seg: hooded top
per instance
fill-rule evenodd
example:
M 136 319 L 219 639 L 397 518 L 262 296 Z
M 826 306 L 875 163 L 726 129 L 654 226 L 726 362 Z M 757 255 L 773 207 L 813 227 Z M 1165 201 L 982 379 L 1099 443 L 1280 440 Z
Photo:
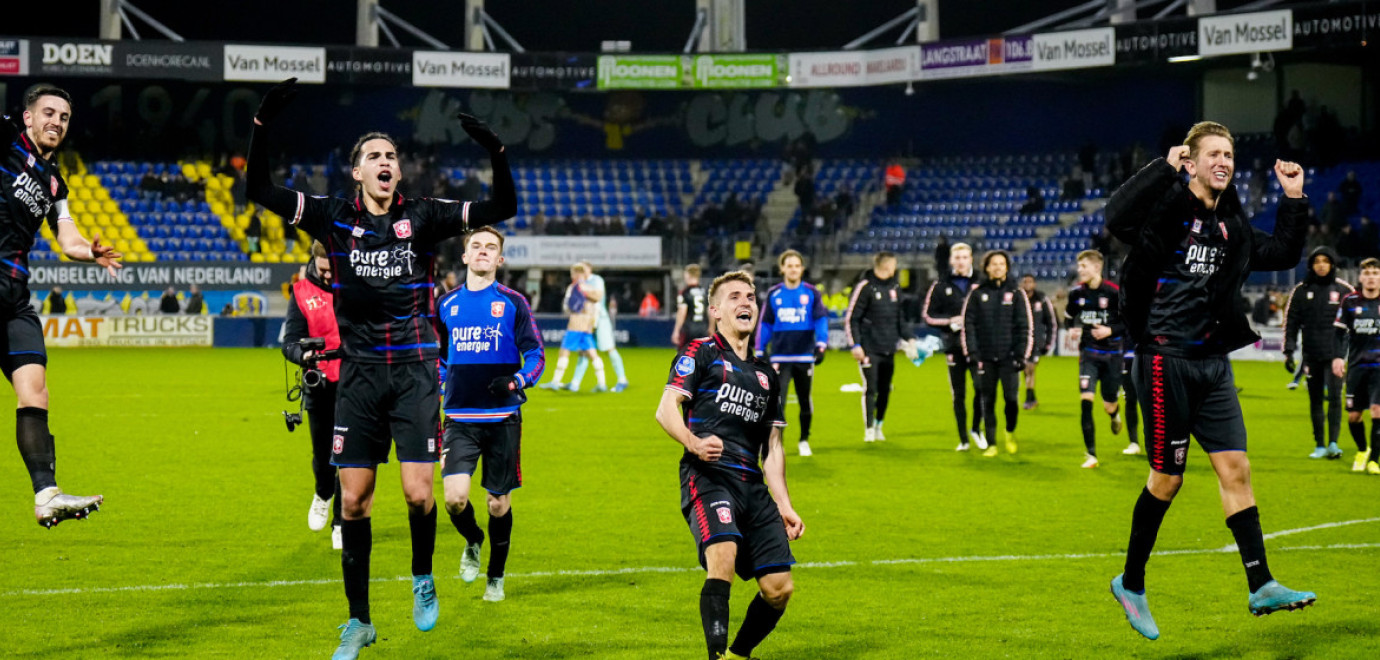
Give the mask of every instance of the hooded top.
M 1335 251 L 1325 246 L 1320 246 L 1311 252 L 1306 262 L 1307 276 L 1292 291 L 1285 309 L 1284 344 L 1283 352 L 1287 355 L 1292 354 L 1298 346 L 1298 337 L 1302 332 L 1303 356 L 1305 361 L 1331 361 L 1334 345 L 1334 323 L 1343 298 L 1355 290 L 1351 285 L 1335 276 L 1337 259 Z M 1334 266 L 1326 276 L 1318 276 L 1312 269 L 1313 260 L 1319 255 L 1326 256 Z

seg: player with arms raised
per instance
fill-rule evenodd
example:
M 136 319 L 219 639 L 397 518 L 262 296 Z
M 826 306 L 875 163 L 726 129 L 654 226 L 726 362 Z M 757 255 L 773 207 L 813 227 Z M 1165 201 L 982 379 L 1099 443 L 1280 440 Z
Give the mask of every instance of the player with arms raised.
M 16 430 L 19 452 L 28 471 L 35 494 L 35 515 L 38 523 L 48 529 L 66 519 L 83 518 L 98 509 L 103 496 L 75 496 L 61 492 L 55 480 L 56 442 L 49 429 L 49 398 L 46 383 L 47 356 L 40 322 L 30 303 L 28 256 L 40 227 L 46 221 L 55 236 L 60 251 L 70 259 L 104 266 L 113 278 L 122 255 L 109 246 L 101 245 L 99 234 L 89 243 L 78 229 L 68 207 L 66 184 L 52 159 L 67 134 L 72 113 L 70 94 L 55 87 L 39 86 L 25 94 L 23 112 L 0 119 L 0 143 L 5 146 L 0 158 L 0 274 L 0 320 L 3 324 L 4 353 L 0 355 L 0 368 L 13 387 L 17 397 Z
M 771 365 L 754 355 L 750 344 L 758 313 L 753 281 L 749 274 L 736 270 L 714 280 L 709 291 L 709 312 L 718 329 L 714 336 L 689 342 L 677 356 L 655 417 L 663 429 L 685 448 L 680 464 L 683 514 L 698 545 L 699 557 L 708 574 L 700 596 L 700 608 L 709 659 L 750 657 L 752 650 L 775 628 L 794 590 L 789 566 L 795 563 L 788 542 L 799 538 L 806 527 L 791 505 L 785 475 L 779 381 Z M 729 597 L 732 578 L 735 572 L 744 580 L 756 578 L 760 592 L 751 604 L 731 648 L 728 643 Z

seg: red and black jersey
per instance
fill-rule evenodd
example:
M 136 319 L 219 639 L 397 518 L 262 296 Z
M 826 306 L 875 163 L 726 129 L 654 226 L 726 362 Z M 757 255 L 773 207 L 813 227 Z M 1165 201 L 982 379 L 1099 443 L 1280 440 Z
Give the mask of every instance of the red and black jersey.
M 686 314 L 682 329 L 682 335 L 691 338 L 699 338 L 705 336 L 708 330 L 707 298 L 705 289 L 699 285 L 682 287 L 678 295 L 677 304 L 686 308 Z
M 55 237 L 58 230 L 58 201 L 67 199 L 68 189 L 55 164 L 45 160 L 24 133 L 14 134 L 12 124 L 0 118 L 0 137 L 6 146 L 0 161 L 0 273 L 26 283 L 29 277 L 28 253 L 33 249 L 36 234 L 46 219 Z
M 1123 353 L 1126 328 L 1121 316 L 1121 292 L 1117 285 L 1104 280 L 1095 288 L 1083 284 L 1070 290 L 1065 315 L 1071 327 L 1076 326 L 1082 328 L 1079 349 L 1087 352 L 1119 355 Z M 1108 326 L 1113 333 L 1102 340 L 1092 337 L 1092 327 L 1097 325 Z
M 1335 357 L 1347 359 L 1348 369 L 1380 367 L 1380 298 L 1367 298 L 1360 290 L 1343 297 L 1335 322 L 1336 334 L 1336 348 Z
M 682 460 L 703 471 L 729 471 L 737 477 L 761 480 L 762 472 L 759 460 L 765 458 L 772 428 L 786 425 L 779 403 L 780 388 L 777 374 L 768 362 L 754 355 L 747 360 L 740 360 L 721 335 L 717 333 L 711 337 L 692 341 L 682 349 L 673 363 L 666 388 L 689 398 L 682 405 L 687 427 L 697 436 L 715 435 L 724 442 L 723 452 L 718 462 L 706 463 L 687 450 Z

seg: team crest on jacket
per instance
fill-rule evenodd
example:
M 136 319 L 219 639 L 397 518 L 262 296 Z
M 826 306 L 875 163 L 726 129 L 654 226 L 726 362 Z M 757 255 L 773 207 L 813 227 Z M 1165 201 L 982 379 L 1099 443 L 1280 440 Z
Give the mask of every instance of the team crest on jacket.
M 400 239 L 410 238 L 412 235 L 412 230 L 410 220 L 404 219 L 394 223 L 393 228 L 396 236 Z
M 889 292 L 891 301 L 895 302 L 897 299 L 897 293 L 896 289 L 890 289 Z
M 1008 292 L 1004 292 L 1003 297 L 1003 304 L 1012 304 L 1014 297 L 1014 293 L 1009 291 Z
M 1108 299 L 1104 297 L 1099 299 L 1099 308 L 1104 309 L 1108 309 Z
M 807 294 L 802 293 L 799 297 L 800 304 L 804 305 L 808 303 L 809 299 Z
M 505 303 L 502 301 L 491 302 L 491 317 L 500 318 L 504 315 L 505 307 Z
M 765 389 L 769 389 L 769 382 L 766 374 L 760 371 L 756 373 L 759 384 Z
M 57 197 L 59 190 L 59 185 L 56 176 L 52 176 L 54 177 L 50 177 L 50 188 L 52 196 Z
M 1339 303 L 1340 296 L 1338 291 L 1331 291 L 1329 294 L 1329 302 L 1333 304 Z M 1311 297 L 1311 291 L 1310 294 Z
M 732 522 L 731 510 L 726 507 L 719 507 L 716 511 L 719 521 L 723 524 L 731 524 Z

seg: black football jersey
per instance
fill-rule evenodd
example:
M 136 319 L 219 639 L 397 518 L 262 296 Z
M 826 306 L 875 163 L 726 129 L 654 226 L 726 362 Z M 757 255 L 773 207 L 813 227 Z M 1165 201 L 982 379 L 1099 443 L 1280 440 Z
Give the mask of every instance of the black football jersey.
M 682 404 L 687 426 L 696 436 L 716 435 L 724 442 L 723 452 L 718 462 L 706 463 L 687 450 L 682 460 L 702 470 L 728 470 L 739 476 L 761 479 L 760 459 L 765 457 L 772 428 L 786 426 L 779 403 L 780 388 L 777 374 L 770 364 L 754 355 L 747 360 L 740 360 L 720 334 L 689 342 L 673 362 L 666 388 L 689 398 Z

